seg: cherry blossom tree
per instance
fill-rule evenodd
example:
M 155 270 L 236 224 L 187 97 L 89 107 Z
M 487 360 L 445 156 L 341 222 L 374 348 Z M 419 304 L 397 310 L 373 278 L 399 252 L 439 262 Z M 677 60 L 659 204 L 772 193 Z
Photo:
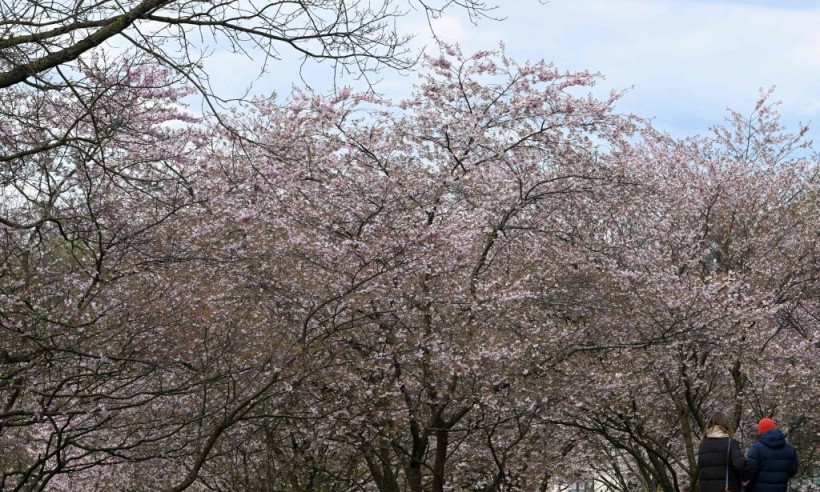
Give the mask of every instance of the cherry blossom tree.
M 639 476 L 646 486 L 673 490 L 695 481 L 697 445 L 709 414 L 719 409 L 732 415 L 747 446 L 755 439 L 757 419 L 775 415 L 810 464 L 817 448 L 816 429 L 811 423 L 815 409 L 818 350 L 816 317 L 817 260 L 816 230 L 817 168 L 806 152 L 805 127 L 796 134 L 786 133 L 766 92 L 749 117 L 731 111 L 729 126 L 714 128 L 713 135 L 680 141 L 646 131 L 643 143 L 622 156 L 628 163 L 631 198 L 615 208 L 600 247 L 613 251 L 613 274 L 622 276 L 625 289 L 612 293 L 621 299 L 623 309 L 617 319 L 603 319 L 597 345 L 617 348 L 603 355 L 598 351 L 583 360 L 588 370 L 580 373 L 586 387 L 598 390 L 580 395 L 583 403 L 566 423 L 593 435 L 603 450 L 596 466 L 612 473 L 617 465 Z M 610 449 L 620 450 L 618 460 L 612 460 Z
M 466 55 L 452 47 L 426 61 L 426 75 L 411 97 L 398 103 L 345 89 L 328 96 L 297 90 L 283 103 L 263 99 L 210 119 L 191 117 L 180 102 L 192 89 L 184 72 L 158 65 L 152 56 L 79 57 L 65 84 L 35 91 L 13 84 L 0 104 L 2 172 L 2 279 L 0 289 L 0 436 L 2 489 L 103 490 L 119 487 L 156 490 L 539 490 L 600 474 L 623 491 L 633 482 L 675 491 L 695 477 L 694 453 L 709 411 L 730 412 L 748 443 L 758 417 L 775 416 L 810 466 L 817 453 L 817 168 L 801 129 L 795 136 L 782 129 L 774 107 L 764 96 L 749 118 L 731 112 L 731 122 L 707 136 L 676 140 L 613 110 L 620 93 L 605 100 L 579 95 L 596 82 L 595 74 L 561 72 L 546 62 L 519 64 L 497 51 Z
M 430 60 L 432 72 L 415 97 L 394 108 L 366 95 L 343 93 L 330 100 L 309 94 L 297 95 L 288 107 L 262 105 L 248 129 L 255 137 L 237 140 L 223 159 L 232 169 L 222 171 L 238 184 L 216 202 L 227 204 L 226 229 L 240 224 L 243 253 L 255 258 L 254 276 L 271 296 L 283 289 L 299 303 L 289 310 L 301 317 L 287 336 L 318 355 L 327 369 L 299 389 L 300 413 L 276 440 L 296 444 L 270 452 L 300 488 L 318 474 L 328 481 L 333 474 L 324 464 L 345 465 L 339 454 L 357 457 L 359 471 L 380 490 L 442 490 L 447 484 L 473 488 L 534 487 L 543 479 L 552 451 L 534 449 L 549 430 L 534 427 L 535 417 L 563 393 L 540 388 L 551 372 L 549 367 L 579 335 L 565 323 L 568 300 L 544 286 L 570 280 L 576 273 L 572 205 L 608 190 L 617 178 L 605 165 L 606 148 L 623 145 L 633 123 L 611 113 L 612 102 L 570 96 L 566 89 L 593 84 L 590 74 L 564 74 L 544 63 L 520 66 L 491 52 L 468 58 L 451 49 L 448 56 Z M 241 142 L 260 141 L 251 149 Z
M 162 365 L 154 363 L 161 354 L 154 339 L 146 342 L 140 335 L 163 328 L 150 308 L 164 289 L 142 274 L 183 252 L 157 246 L 174 237 L 167 220 L 197 201 L 186 181 L 189 160 L 185 153 L 199 146 L 197 133 L 191 128 L 173 129 L 170 124 L 194 122 L 171 103 L 185 94 L 168 72 L 149 70 L 137 60 L 121 60 L 114 64 L 97 59 L 81 64 L 83 78 L 69 90 L 38 93 L 13 89 L 2 99 L 3 124 L 0 136 L 3 190 L 2 330 L 0 334 L 0 390 L 3 394 L 0 434 L 4 450 L 2 477 L 3 489 L 42 488 L 55 474 L 84 468 L 100 459 L 95 452 L 111 447 L 127 447 L 163 432 L 160 425 L 142 435 L 122 427 L 122 417 L 153 401 L 148 381 L 161 379 Z

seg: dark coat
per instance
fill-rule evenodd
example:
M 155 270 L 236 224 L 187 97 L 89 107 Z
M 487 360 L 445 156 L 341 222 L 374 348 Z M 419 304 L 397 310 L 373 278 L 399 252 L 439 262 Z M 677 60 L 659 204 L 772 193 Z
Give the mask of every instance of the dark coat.
M 787 492 L 789 479 L 797 473 L 798 462 L 795 450 L 786 440 L 784 434 L 778 429 L 773 429 L 760 435 L 757 442 L 752 445 L 747 454 L 748 465 L 752 474 L 752 482 L 747 489 L 754 492 Z
M 727 462 L 727 446 L 731 464 L 728 468 L 729 486 L 730 492 L 741 492 L 741 481 L 748 480 L 751 476 L 744 456 L 740 449 L 738 442 L 733 439 L 708 437 L 700 443 L 698 451 L 698 466 L 699 470 L 698 479 L 700 492 L 725 492 L 726 488 Z

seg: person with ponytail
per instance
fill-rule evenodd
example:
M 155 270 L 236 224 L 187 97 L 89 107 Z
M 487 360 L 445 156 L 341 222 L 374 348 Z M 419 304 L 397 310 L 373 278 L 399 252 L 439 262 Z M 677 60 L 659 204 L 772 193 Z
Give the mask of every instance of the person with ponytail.
M 728 419 L 723 413 L 715 412 L 707 421 L 704 437 L 699 446 L 698 453 L 698 479 L 700 492 L 741 492 L 742 486 L 747 484 L 752 476 L 743 453 L 740 449 L 739 443 L 734 439 L 734 431 Z

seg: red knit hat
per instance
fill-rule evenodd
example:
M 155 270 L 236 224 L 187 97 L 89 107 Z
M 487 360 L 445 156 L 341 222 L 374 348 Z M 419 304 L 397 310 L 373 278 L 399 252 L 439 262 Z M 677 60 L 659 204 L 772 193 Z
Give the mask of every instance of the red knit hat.
M 758 435 L 762 434 L 766 432 L 777 428 L 775 423 L 772 419 L 768 418 L 764 418 L 759 421 L 758 428 Z

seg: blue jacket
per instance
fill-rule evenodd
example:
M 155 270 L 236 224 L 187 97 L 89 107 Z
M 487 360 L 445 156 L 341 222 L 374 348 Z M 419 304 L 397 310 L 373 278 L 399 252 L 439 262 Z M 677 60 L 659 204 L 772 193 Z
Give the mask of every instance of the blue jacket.
M 752 475 L 752 482 L 747 489 L 754 492 L 787 492 L 789 479 L 797 473 L 798 462 L 795 450 L 786 440 L 781 430 L 773 429 L 760 435 L 757 442 L 752 445 L 747 454 L 747 462 Z

